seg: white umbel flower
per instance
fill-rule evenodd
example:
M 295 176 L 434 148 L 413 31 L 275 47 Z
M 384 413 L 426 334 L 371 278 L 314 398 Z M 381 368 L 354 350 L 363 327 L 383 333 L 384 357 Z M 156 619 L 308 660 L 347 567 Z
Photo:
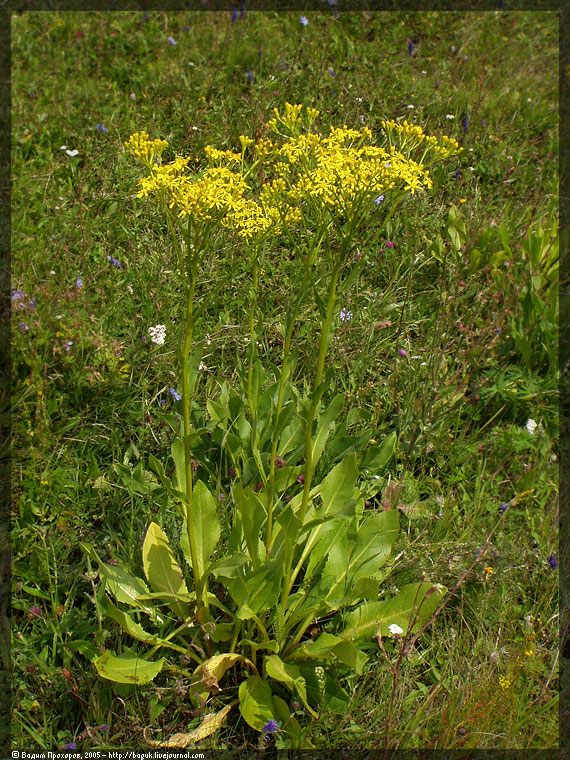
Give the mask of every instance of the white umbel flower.
M 526 429 L 530 435 L 534 434 L 535 431 L 537 427 L 537 425 L 536 421 L 531 418 L 529 418 L 526 424 Z
M 391 634 L 395 636 L 399 635 L 403 633 L 403 629 L 399 626 L 396 624 L 391 624 L 388 628 L 388 629 Z
M 148 328 L 148 332 L 152 342 L 158 345 L 163 345 L 165 341 L 166 333 L 166 327 L 163 325 L 156 325 L 156 326 Z

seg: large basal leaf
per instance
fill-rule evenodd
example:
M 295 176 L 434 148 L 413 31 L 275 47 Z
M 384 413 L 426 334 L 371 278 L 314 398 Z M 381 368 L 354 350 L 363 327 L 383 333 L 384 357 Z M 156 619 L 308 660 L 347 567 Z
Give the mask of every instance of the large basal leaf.
M 249 677 L 239 685 L 239 708 L 242 716 L 247 723 L 253 728 L 258 731 L 262 731 L 264 725 L 266 725 L 270 720 L 275 719 L 275 710 L 272 692 L 268 682 L 263 680 L 260 676 L 255 675 Z
M 335 420 L 342 411 L 344 407 L 345 398 L 343 394 L 338 394 L 330 403 L 322 414 L 317 418 L 317 429 L 312 439 L 312 448 L 313 466 L 316 466 L 319 460 L 328 439 L 335 426 Z
M 278 601 L 282 577 L 282 559 L 280 554 L 273 559 L 265 563 L 256 571 L 246 576 L 245 581 L 247 596 L 245 604 L 250 611 L 257 615 L 261 613 L 272 609 Z M 247 618 L 239 616 L 239 610 L 237 616 L 247 620 Z
M 358 526 L 355 536 L 351 536 L 349 579 L 349 586 L 361 578 L 374 575 L 385 563 L 390 553 L 392 545 L 396 541 L 399 530 L 399 519 L 397 510 L 394 509 L 390 511 L 367 515 Z
M 99 675 L 109 680 L 121 683 L 136 684 L 143 684 L 152 681 L 162 669 L 165 661 L 163 657 L 157 662 L 150 662 L 140 658 L 134 657 L 127 657 L 117 656 L 108 651 L 95 660 L 94 664 Z
M 118 566 L 104 564 L 90 544 L 80 542 L 80 547 L 84 552 L 98 563 L 100 576 L 104 580 L 106 587 L 118 602 L 127 604 L 143 611 L 150 616 L 152 620 L 158 623 L 163 623 L 164 619 L 151 607 L 138 600 L 138 596 L 148 594 L 149 590 L 143 580 L 129 573 Z
M 389 635 L 389 626 L 396 623 L 406 635 L 410 631 L 415 631 L 425 624 L 438 607 L 446 591 L 444 586 L 422 582 L 405 585 L 396 596 L 384 601 L 364 603 L 346 617 L 342 637 L 355 642 L 372 639 L 378 631 L 382 636 Z
M 179 652 L 184 655 L 187 651 L 182 647 L 162 639 L 156 635 L 148 633 L 142 626 L 132 619 L 132 617 L 115 606 L 109 598 L 105 594 L 101 601 L 101 608 L 105 615 L 118 623 L 132 638 L 150 645 L 157 646 L 163 646 Z
M 154 592 L 167 592 L 175 594 L 185 594 L 189 593 L 183 578 L 182 572 L 176 561 L 167 537 L 158 524 L 152 522 L 148 528 L 142 550 L 143 568 L 149 584 Z M 166 602 L 170 609 L 182 620 L 186 620 L 190 612 L 189 605 L 177 600 L 171 600 Z
M 284 663 L 278 655 L 271 655 L 265 659 L 266 674 L 271 678 L 285 684 L 293 693 L 297 693 L 303 703 L 309 712 L 313 717 L 318 718 L 318 714 L 314 711 L 308 703 L 307 698 L 305 681 L 297 665 L 290 663 Z
M 236 483 L 232 489 L 232 497 L 240 513 L 243 532 L 249 554 L 255 567 L 259 564 L 259 548 L 260 542 L 259 538 L 260 530 L 266 518 L 266 512 L 259 498 L 252 489 L 248 486 L 244 489 L 241 483 Z
M 311 664 L 301 664 L 300 670 L 305 679 L 307 690 L 307 695 L 310 702 L 317 705 L 321 705 L 323 711 L 329 711 L 335 713 L 345 713 L 348 709 L 350 698 L 348 694 L 340 685 L 337 679 L 326 673 L 325 679 L 324 694 L 322 698 L 315 672 L 315 666 Z
M 193 491 L 191 519 L 193 532 L 196 544 L 198 574 L 202 577 L 205 569 L 210 563 L 210 557 L 220 537 L 220 525 L 216 510 L 215 500 L 204 483 L 198 479 Z M 188 562 L 192 566 L 190 547 L 186 526 L 184 526 L 180 541 L 181 547 Z
M 178 733 L 164 741 L 149 740 L 146 736 L 146 728 L 143 734 L 145 739 L 150 746 L 165 748 L 185 748 L 190 744 L 200 741 L 213 733 L 220 728 L 235 703 L 232 703 L 216 713 L 206 715 L 195 729 L 187 733 Z

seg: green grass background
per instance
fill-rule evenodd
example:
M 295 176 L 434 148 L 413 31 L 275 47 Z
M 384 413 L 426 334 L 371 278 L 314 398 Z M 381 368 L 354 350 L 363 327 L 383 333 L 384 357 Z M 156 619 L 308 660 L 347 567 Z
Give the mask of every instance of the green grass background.
M 182 305 L 165 221 L 151 203 L 134 198 L 139 170 L 122 145 L 134 130 L 169 140 L 169 152 L 202 158 L 204 145 L 236 149 L 239 134 L 264 137 L 264 122 L 287 101 L 317 107 L 323 132 L 331 125 L 378 127 L 383 118 L 403 118 L 459 140 L 465 152 L 441 168 L 433 192 L 409 201 L 386 233 L 395 246 L 365 250 L 367 269 L 345 299 L 353 318 L 338 326 L 329 358 L 337 370 L 331 393 L 345 392 L 346 404 L 374 411 L 378 436 L 397 430 L 399 449 L 379 483 L 385 490 L 405 472 L 401 539 L 389 582 L 396 587 L 425 576 L 452 587 L 501 515 L 500 505 L 526 493 L 508 509 L 487 553 L 400 669 L 388 744 L 400 748 L 541 748 L 557 746 L 558 623 L 557 575 L 548 558 L 557 557 L 557 333 L 555 274 L 544 269 L 535 281 L 524 245 L 538 236 L 546 253 L 556 244 L 558 205 L 558 17 L 554 12 L 305 12 L 309 24 L 302 26 L 299 12 L 247 12 L 233 22 L 230 12 L 24 12 L 12 16 L 12 288 L 26 295 L 13 305 L 13 443 L 13 748 L 144 748 L 143 727 L 165 737 L 197 723 L 167 677 L 146 688 L 123 687 L 98 679 L 88 657 L 121 640 L 119 630 L 97 619 L 92 599 L 98 579 L 77 546 L 80 539 L 95 543 L 102 557 L 140 568 L 140 543 L 156 505 L 131 498 L 112 472 L 112 464 L 154 455 L 165 460 L 171 436 L 156 414 L 173 403 L 167 388 L 176 386 L 174 346 Z M 232 270 L 231 282 L 209 304 L 202 327 L 209 340 L 200 398 L 216 392 L 216 378 L 232 378 L 247 341 L 248 265 L 237 245 L 219 252 L 200 281 L 200 294 L 208 294 Z M 299 717 L 316 747 L 383 745 L 393 682 L 379 650 L 365 675 L 348 684 L 354 700 L 346 716 Z M 286 253 L 266 263 L 259 296 L 265 324 L 264 347 L 271 360 L 279 360 L 278 324 L 296 280 L 296 263 Z M 200 745 L 254 752 L 256 736 L 236 719 Z M 315 311 L 308 304 L 297 337 L 300 381 L 313 368 Z M 448 214 L 454 204 L 466 227 L 459 254 L 453 255 Z M 164 323 L 169 340 L 159 349 L 142 340 L 149 326 Z M 530 285 L 546 309 L 523 305 Z M 529 417 L 540 425 L 532 436 L 524 428 Z

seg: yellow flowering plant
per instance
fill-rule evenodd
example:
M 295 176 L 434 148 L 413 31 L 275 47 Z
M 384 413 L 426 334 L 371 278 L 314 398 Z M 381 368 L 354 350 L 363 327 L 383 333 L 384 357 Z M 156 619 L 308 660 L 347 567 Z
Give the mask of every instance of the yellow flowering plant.
M 178 355 L 181 378 L 181 421 L 171 420 L 175 435 L 171 450 L 175 474 L 169 479 L 162 463 L 149 456 L 151 472 L 116 465 L 131 491 L 165 497 L 178 511 L 183 527 L 178 551 L 157 522 L 150 523 L 141 551 L 146 581 L 100 561 L 92 545 L 82 547 L 99 565 L 104 588 L 97 598 L 102 611 L 134 638 L 151 646 L 148 656 L 115 655 L 108 650 L 94 662 L 100 676 L 125 683 L 146 683 L 165 670 L 187 681 L 189 698 L 204 714 L 198 728 L 164 742 L 160 746 L 185 746 L 217 730 L 235 705 L 248 724 L 261 733 L 278 730 L 279 747 L 312 747 L 291 707 L 291 699 L 301 702 L 307 715 L 317 717 L 317 710 L 345 710 L 349 699 L 340 681 L 351 672 L 362 673 L 375 637 L 391 635 L 390 625 L 407 635 L 423 626 L 437 608 L 445 589 L 427 582 L 406 584 L 395 597 L 379 600 L 380 585 L 388 573 L 384 568 L 398 534 L 398 509 L 376 511 L 364 503 L 377 489 L 373 476 L 387 464 L 397 443 L 394 432 L 378 444 L 371 428 L 350 436 L 350 425 L 363 415 L 355 409 L 342 422 L 344 395 L 323 403 L 332 373 L 325 365 L 339 299 L 355 280 L 365 259 L 356 250 L 378 238 L 405 197 L 432 189 L 431 165 L 461 151 L 455 140 L 434 138 L 408 122 L 382 121 L 381 144 L 375 144 L 371 129 L 332 128 L 325 137 L 315 129 L 318 110 L 288 104 L 266 124 L 268 135 L 257 141 L 241 135 L 239 151 L 206 148 L 203 168 L 188 158 L 161 159 L 167 144 L 143 132 L 132 135 L 125 146 L 147 169 L 139 184 L 138 196 L 155 198 L 166 215 L 186 299 L 185 314 Z M 203 411 L 193 402 L 202 350 L 196 337 L 202 305 L 195 300 L 197 279 L 204 257 L 229 235 L 241 241 L 251 263 L 250 340 L 246 361 L 238 363 L 238 390 L 223 381 L 218 399 L 209 398 Z M 284 246 L 298 263 L 300 278 L 282 320 L 283 353 L 280 367 L 265 366 L 257 349 L 262 324 L 256 311 L 261 252 L 271 250 L 274 258 Z M 302 392 L 292 382 L 295 357 L 292 341 L 302 307 L 313 296 L 319 317 L 315 370 Z M 225 496 L 229 528 L 221 558 L 220 493 Z M 205 704 L 214 696 L 228 702 L 219 712 L 205 714 Z M 151 658 L 158 649 L 166 653 L 159 660 Z M 183 571 L 178 560 L 183 557 L 190 572 Z M 153 633 L 140 624 L 145 617 Z

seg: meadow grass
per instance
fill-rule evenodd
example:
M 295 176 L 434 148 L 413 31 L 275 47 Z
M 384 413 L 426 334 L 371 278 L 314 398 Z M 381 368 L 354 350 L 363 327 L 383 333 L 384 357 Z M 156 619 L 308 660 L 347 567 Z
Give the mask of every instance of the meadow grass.
M 102 681 L 89 660 L 122 638 L 119 628 L 97 617 L 97 572 L 78 547 L 80 539 L 97 545 L 100 556 L 139 571 L 145 526 L 157 513 L 164 526 L 175 522 L 148 498 L 132 498 L 113 471 L 113 462 L 134 463 L 152 453 L 164 462 L 172 436 L 159 414 L 175 404 L 167 390 L 177 386 L 174 350 L 182 303 L 167 226 L 152 204 L 135 198 L 138 170 L 122 145 L 135 130 L 168 140 L 171 151 L 201 158 L 205 144 L 235 150 L 240 133 L 261 137 L 273 107 L 298 102 L 320 109 L 323 132 L 330 125 L 377 128 L 383 118 L 403 118 L 459 140 L 465 151 L 441 170 L 439 190 L 408 200 L 375 250 L 363 250 L 367 266 L 344 300 L 352 318 L 338 324 L 330 350 L 335 376 L 331 392 L 372 413 L 378 438 L 397 430 L 398 452 L 379 480 L 377 503 L 396 497 L 392 484 L 398 483 L 403 528 L 387 590 L 424 577 L 453 588 L 499 521 L 484 556 L 394 673 L 397 651 L 369 643 L 370 664 L 364 675 L 351 681 L 351 709 L 344 715 L 298 716 L 316 748 L 386 746 L 393 748 L 554 748 L 558 742 L 557 457 L 557 317 L 556 260 L 558 205 L 557 14 L 548 12 L 486 13 L 306 12 L 306 26 L 295 12 L 246 12 L 243 17 L 221 12 L 26 12 L 12 15 L 13 291 L 13 392 L 13 748 L 144 748 L 143 727 L 165 737 L 198 723 L 176 683 L 163 676 L 145 688 Z M 247 346 L 248 267 L 237 244 L 212 256 L 199 281 L 199 295 L 208 297 L 202 328 L 209 341 L 198 402 L 216 394 L 219 378 L 235 381 L 236 362 Z M 279 260 L 264 260 L 258 301 L 264 316 L 263 350 L 272 362 L 280 356 L 279 323 L 297 275 L 295 262 L 285 249 Z M 256 734 L 236 719 L 199 746 L 255 751 Z M 295 339 L 299 357 L 296 372 L 300 384 L 314 366 L 312 343 L 316 314 L 308 303 Z M 147 328 L 165 324 L 166 345 L 152 346 Z M 539 424 L 532 434 L 525 428 L 529 417 Z M 460 222 L 449 220 L 452 205 Z

